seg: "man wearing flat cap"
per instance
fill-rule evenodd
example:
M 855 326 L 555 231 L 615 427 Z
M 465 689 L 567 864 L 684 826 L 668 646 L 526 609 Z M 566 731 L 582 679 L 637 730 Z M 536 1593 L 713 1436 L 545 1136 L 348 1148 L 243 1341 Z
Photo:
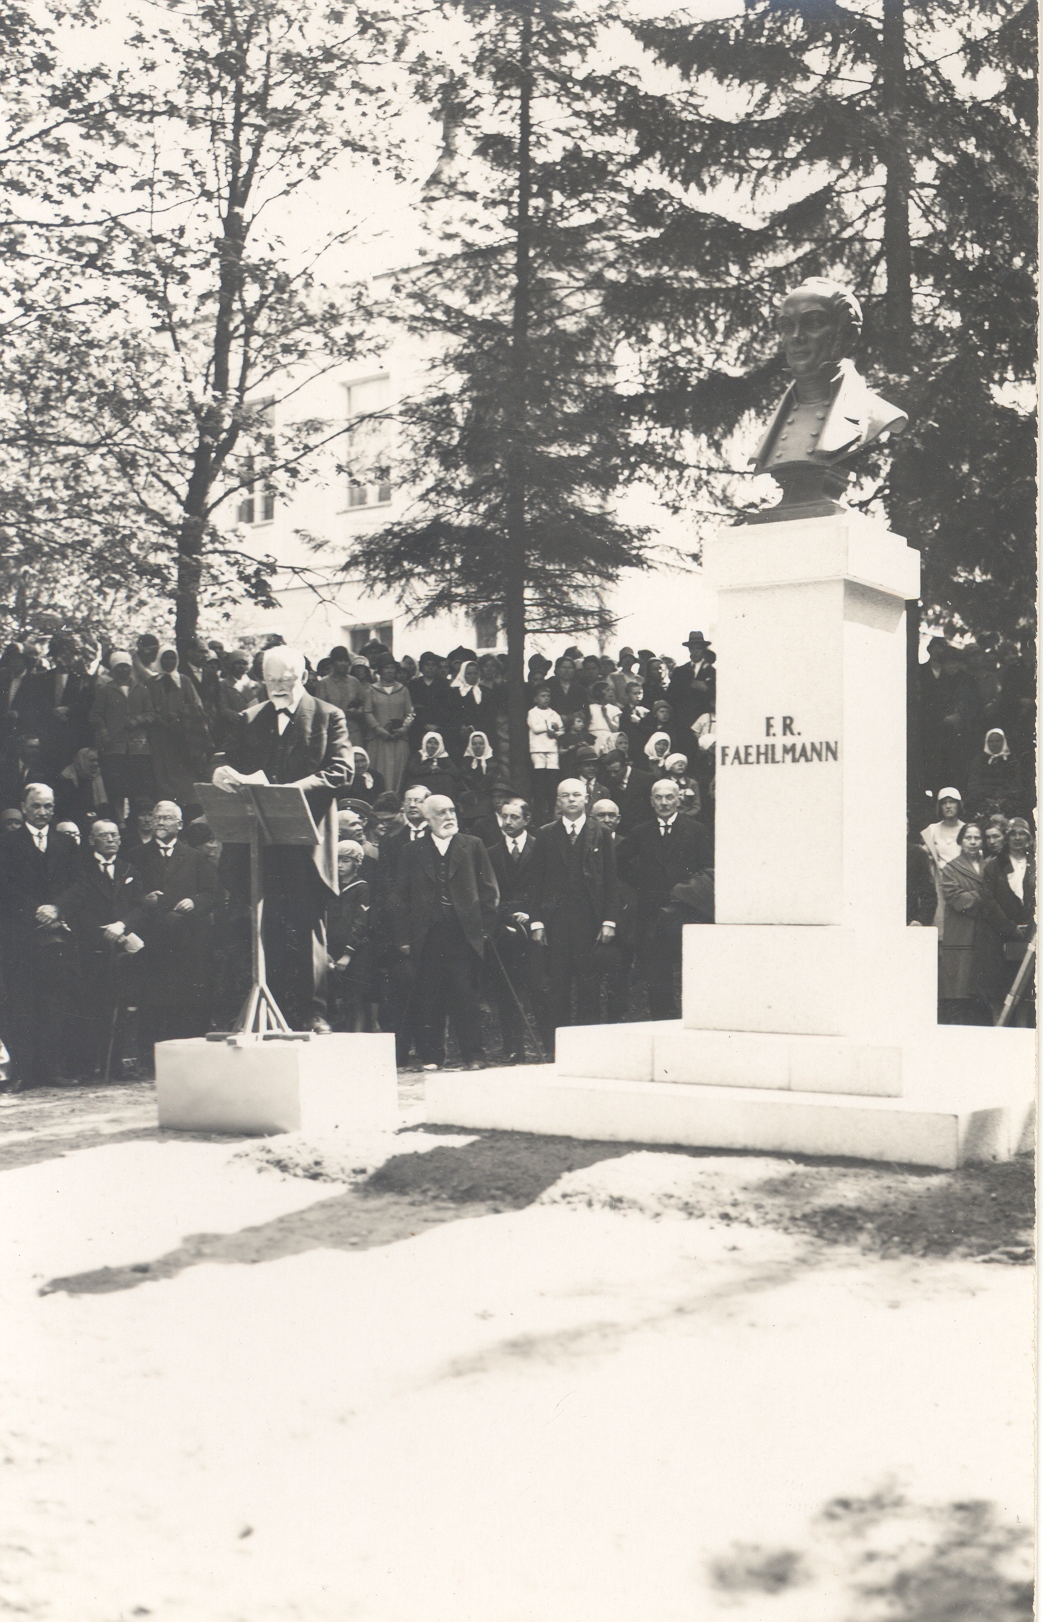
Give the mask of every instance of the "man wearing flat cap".
M 694 630 L 683 644 L 689 651 L 689 661 L 684 665 L 676 667 L 671 676 L 666 696 L 674 711 L 675 719 L 682 728 L 689 729 L 702 714 L 715 711 L 716 695 L 716 674 L 709 644 L 701 631 Z

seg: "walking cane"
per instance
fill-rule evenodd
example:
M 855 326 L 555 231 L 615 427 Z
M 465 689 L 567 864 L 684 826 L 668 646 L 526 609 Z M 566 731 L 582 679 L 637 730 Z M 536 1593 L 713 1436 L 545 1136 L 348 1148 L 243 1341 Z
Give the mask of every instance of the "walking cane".
M 120 1009 L 120 1003 L 117 999 L 114 1005 L 110 1029 L 104 1076 L 104 1083 L 108 1084 L 110 1080 L 111 1064 Z
M 1026 951 L 996 1023 L 996 1028 L 1004 1026 L 1023 996 L 1031 977 L 1036 953 L 1036 942 L 1034 938 L 1027 943 Z
M 501 973 L 522 1018 L 525 1028 L 531 1038 L 541 1063 L 547 1062 L 543 1048 L 520 999 L 508 975 L 494 940 L 489 936 L 489 942 Z

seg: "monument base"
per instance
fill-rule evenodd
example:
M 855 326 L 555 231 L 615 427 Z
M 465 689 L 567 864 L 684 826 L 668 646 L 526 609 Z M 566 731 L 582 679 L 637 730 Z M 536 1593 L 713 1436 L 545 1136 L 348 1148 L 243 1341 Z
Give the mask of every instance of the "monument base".
M 531 1132 L 588 1139 L 886 1161 L 951 1169 L 970 1161 L 1006 1160 L 1032 1147 L 1034 1139 L 1035 1031 L 938 1026 L 918 1074 L 906 1052 L 901 1096 L 810 1089 L 805 1073 L 789 1071 L 784 1085 L 773 1085 L 741 1056 L 750 1042 L 761 1045 L 762 1063 L 793 1065 L 792 1050 L 817 1040 L 744 1033 L 695 1033 L 676 1022 L 570 1028 L 558 1030 L 559 1065 L 439 1073 L 426 1078 L 427 1119 L 441 1125 Z M 826 1047 L 819 1049 L 819 1081 L 837 1078 L 836 1062 L 844 1063 L 844 1041 L 820 1038 L 834 1053 L 832 1065 Z M 722 1036 L 737 1044 L 725 1079 Z M 701 1066 L 705 1080 L 695 1080 L 692 1067 Z
M 173 1130 L 258 1135 L 299 1131 L 321 1135 L 341 1129 L 393 1129 L 399 1125 L 394 1039 L 391 1034 L 331 1034 L 304 1041 L 244 1040 L 241 1045 L 196 1039 L 161 1042 L 156 1046 L 156 1088 L 160 1127 Z

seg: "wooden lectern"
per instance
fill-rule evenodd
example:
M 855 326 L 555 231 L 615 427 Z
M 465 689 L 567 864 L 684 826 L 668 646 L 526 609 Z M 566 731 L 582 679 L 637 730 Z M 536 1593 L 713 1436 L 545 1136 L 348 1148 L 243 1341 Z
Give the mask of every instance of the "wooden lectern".
M 319 835 L 302 788 L 291 785 L 240 783 L 232 792 L 207 784 L 195 784 L 197 796 L 215 837 L 224 843 L 249 843 L 250 855 L 251 989 L 232 1028 L 232 1035 L 290 1034 L 290 1027 L 267 985 L 262 931 L 263 913 L 262 848 L 275 844 L 313 847 L 319 843 Z

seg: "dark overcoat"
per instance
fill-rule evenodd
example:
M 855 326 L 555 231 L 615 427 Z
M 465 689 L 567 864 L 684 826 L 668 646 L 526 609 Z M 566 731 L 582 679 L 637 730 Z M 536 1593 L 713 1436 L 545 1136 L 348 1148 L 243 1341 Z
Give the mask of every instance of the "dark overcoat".
M 533 918 L 550 928 L 564 896 L 568 878 L 571 846 L 561 820 L 544 825 L 538 832 L 534 860 L 533 888 L 534 894 Z M 598 926 L 607 920 L 618 924 L 619 905 L 615 848 L 604 830 L 588 817 L 580 834 L 583 884 Z
M 499 899 L 499 890 L 487 850 L 481 840 L 471 835 L 456 833 L 448 849 L 448 887 L 454 913 L 469 944 L 480 957 L 484 955 L 485 942 L 495 923 Z M 409 946 L 416 958 L 433 923 L 440 918 L 440 867 L 437 849 L 430 836 L 405 847 L 397 871 L 391 901 L 392 924 L 396 946 Z

